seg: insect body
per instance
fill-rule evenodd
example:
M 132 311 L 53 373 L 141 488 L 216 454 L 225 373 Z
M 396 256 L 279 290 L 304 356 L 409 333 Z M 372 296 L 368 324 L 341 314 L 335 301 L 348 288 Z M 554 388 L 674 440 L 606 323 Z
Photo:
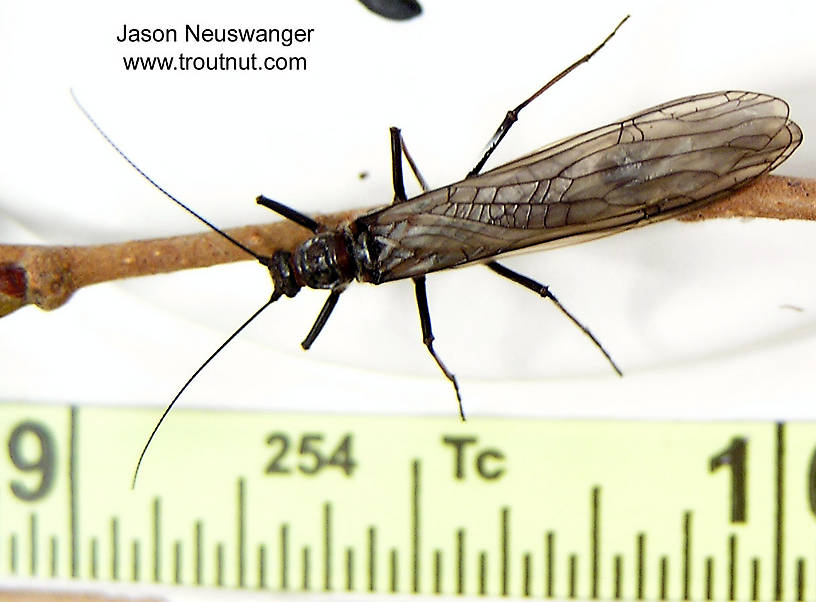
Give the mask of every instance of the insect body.
M 593 341 L 620 373 L 602 346 L 543 286 L 494 261 L 498 255 L 531 247 L 562 245 L 597 238 L 678 215 L 710 203 L 781 164 L 802 141 L 801 129 L 789 119 L 788 105 L 778 98 L 758 93 L 730 91 L 691 96 L 654 107 L 617 122 L 559 142 L 481 174 L 474 174 L 458 182 L 406 200 L 395 157 L 395 203 L 383 209 L 375 210 L 332 232 L 320 232 L 320 226 L 302 215 L 300 221 L 318 233 L 291 253 L 279 251 L 267 263 L 275 285 L 273 300 L 282 295 L 294 296 L 302 286 L 331 289 L 331 294 L 303 345 L 307 349 L 321 330 L 343 290 L 353 279 L 376 284 L 407 278 L 414 278 L 424 343 L 459 395 L 456 379 L 435 353 L 425 290 L 425 274 L 472 263 L 486 263 L 492 270 L 553 300 Z M 262 196 L 258 201 L 279 212 L 292 211 Z M 392 130 L 392 145 L 402 151 L 399 132 Z
M 613 124 L 568 139 L 491 170 L 408 200 L 399 198 L 393 205 L 365 214 L 337 231 L 319 234 L 303 243 L 292 255 L 279 251 L 270 267 L 275 281 L 289 297 L 301 286 L 335 289 L 355 279 L 378 284 L 491 259 L 501 254 L 539 245 L 559 245 L 603 236 L 674 216 L 709 202 L 771 170 L 785 160 L 801 142 L 801 130 L 788 117 L 788 105 L 778 98 L 749 92 L 719 92 L 688 97 L 654 107 Z
M 506 278 L 549 299 L 590 338 L 620 375 L 620 371 L 593 334 L 568 312 L 547 287 L 496 262 L 496 256 L 540 246 L 557 246 L 597 238 L 692 211 L 746 184 L 781 164 L 800 144 L 803 132 L 789 118 L 788 104 L 772 96 L 749 92 L 725 91 L 687 97 L 651 108 L 606 126 L 566 139 L 481 174 L 484 164 L 517 119 L 520 111 L 557 81 L 598 52 L 626 19 L 598 46 L 507 113 L 480 160 L 464 180 L 429 192 L 403 144 L 399 129 L 390 129 L 394 202 L 331 230 L 288 206 L 262 196 L 258 202 L 315 233 L 292 252 L 279 251 L 268 257 L 259 255 L 213 225 L 157 185 L 105 136 L 127 161 L 169 198 L 266 266 L 275 285 L 270 299 L 223 343 L 188 380 L 168 406 L 146 444 L 138 465 L 163 419 L 192 380 L 248 324 L 280 296 L 294 297 L 302 287 L 330 290 L 330 294 L 302 345 L 307 350 L 319 335 L 345 288 L 354 280 L 378 284 L 410 277 L 414 282 L 424 345 L 455 389 L 462 417 L 461 400 L 457 380 L 435 352 L 424 276 L 429 273 L 479 262 Z M 408 200 L 401 173 L 404 154 L 425 192 Z

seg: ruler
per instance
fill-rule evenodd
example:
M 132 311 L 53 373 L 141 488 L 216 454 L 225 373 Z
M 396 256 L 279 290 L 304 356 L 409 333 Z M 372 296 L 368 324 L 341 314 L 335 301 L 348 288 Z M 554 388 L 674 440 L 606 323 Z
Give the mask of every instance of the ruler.
M 0 413 L 4 452 L 0 467 L 0 576 L 208 586 L 283 592 L 475 595 L 549 598 L 668 600 L 813 600 L 816 596 L 816 423 L 714 422 L 705 423 L 477 418 L 462 424 L 451 418 L 301 415 L 242 411 L 178 410 L 171 415 L 148 453 L 135 489 L 129 488 L 136 457 L 156 419 L 156 409 L 3 404 Z

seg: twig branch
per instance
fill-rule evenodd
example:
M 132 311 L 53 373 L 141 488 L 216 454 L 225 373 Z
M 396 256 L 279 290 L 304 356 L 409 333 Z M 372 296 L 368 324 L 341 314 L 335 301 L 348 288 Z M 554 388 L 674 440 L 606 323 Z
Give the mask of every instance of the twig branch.
M 731 195 L 698 210 L 683 215 L 677 218 L 681 221 L 699 221 L 708 219 L 741 217 L 786 220 L 790 219 L 816 221 L 816 179 L 766 175 Z
M 45 310 L 52 310 L 64 304 L 73 293 L 84 286 L 118 279 L 164 273 L 253 259 L 213 231 L 195 234 L 101 245 L 78 246 L 22 245 L 0 245 L 0 318 L 27 304 L 33 304 Z M 312 235 L 310 231 L 289 221 L 280 221 L 267 224 L 246 226 L 225 230 L 232 236 L 261 255 L 271 255 L 277 250 L 291 250 Z M 366 210 L 358 210 L 318 216 L 318 220 L 329 227 L 334 227 Z
M 248 255 L 213 232 L 105 245 L 75 246 L 0 245 L 0 317 L 28 304 L 33 304 L 45 310 L 55 309 L 67 301 L 75 291 L 87 285 L 123 278 L 156 274 L 251 259 Z M 765 176 L 730 196 L 679 218 L 684 221 L 731 217 L 758 217 L 784 220 L 791 219 L 816 221 L 816 179 L 803 179 L 781 176 Z M 261 255 L 270 255 L 279 250 L 292 250 L 311 235 L 310 231 L 288 220 L 274 223 L 241 227 L 227 230 L 230 235 Z M 370 209 L 359 209 L 315 217 L 318 221 L 332 228 Z

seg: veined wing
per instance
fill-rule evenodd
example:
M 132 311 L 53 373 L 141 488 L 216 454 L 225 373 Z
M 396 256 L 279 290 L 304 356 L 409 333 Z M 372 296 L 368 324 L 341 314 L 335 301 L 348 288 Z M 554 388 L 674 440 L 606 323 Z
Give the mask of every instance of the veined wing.
M 778 166 L 797 148 L 803 136 L 799 127 L 789 119 L 789 105 L 777 98 L 757 93 L 730 91 L 691 96 L 660 105 L 609 125 L 561 141 L 479 175 L 364 215 L 357 220 L 357 226 L 368 231 L 373 239 L 372 274 L 374 282 L 385 282 L 476 262 L 535 245 L 561 245 L 595 238 L 676 215 L 714 200 Z

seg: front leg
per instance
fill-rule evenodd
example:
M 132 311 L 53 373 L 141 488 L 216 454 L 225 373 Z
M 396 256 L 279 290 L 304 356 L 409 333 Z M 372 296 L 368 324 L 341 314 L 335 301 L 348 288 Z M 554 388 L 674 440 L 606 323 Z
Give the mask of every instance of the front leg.
M 302 341 L 301 346 L 304 350 L 308 350 L 312 345 L 322 330 L 328 320 L 336 305 L 340 295 L 345 290 L 345 286 L 332 289 L 312 327 L 304 340 Z

